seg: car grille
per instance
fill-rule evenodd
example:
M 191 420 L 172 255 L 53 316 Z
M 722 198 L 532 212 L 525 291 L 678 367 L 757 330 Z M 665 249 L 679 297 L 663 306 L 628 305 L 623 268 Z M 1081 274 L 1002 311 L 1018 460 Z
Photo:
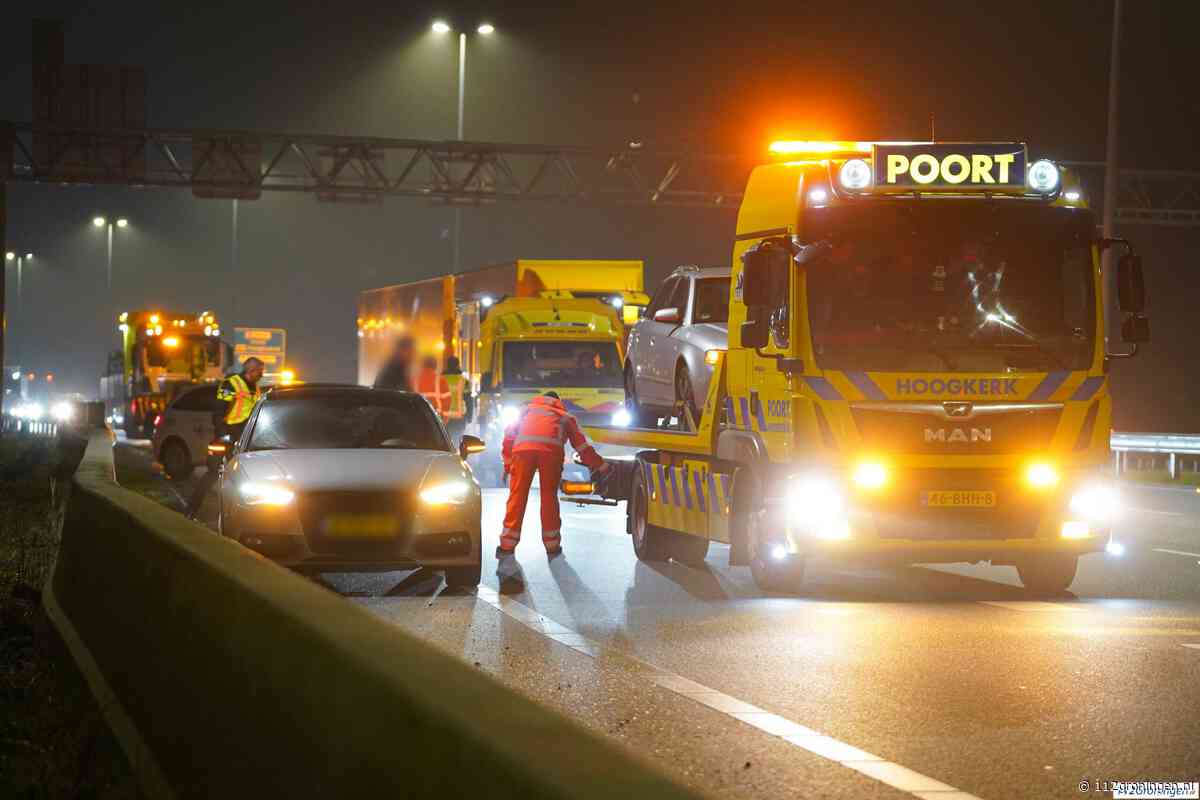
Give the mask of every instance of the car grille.
M 321 491 L 302 493 L 297 498 L 300 521 L 310 548 L 314 553 L 366 558 L 395 554 L 409 536 L 413 514 L 413 499 L 398 492 Z
M 875 409 L 863 404 L 852 409 L 853 418 L 866 448 L 891 453 L 979 455 L 988 454 L 1009 454 L 1034 451 L 1047 447 L 1057 428 L 1062 410 L 1056 407 L 1017 408 L 999 413 L 977 413 L 986 406 L 976 406 L 976 413 L 972 418 L 956 419 L 939 412 L 923 413 L 890 409 Z
M 870 513 L 880 538 L 922 540 L 994 540 L 1035 537 L 1042 515 L 1055 503 L 1055 496 L 1035 496 L 1021 484 L 1019 474 L 1013 470 L 942 470 L 911 470 L 898 474 L 881 498 L 863 503 L 861 507 Z M 996 505 L 991 508 L 932 508 L 922 505 L 922 493 L 930 491 L 973 491 L 995 491 Z

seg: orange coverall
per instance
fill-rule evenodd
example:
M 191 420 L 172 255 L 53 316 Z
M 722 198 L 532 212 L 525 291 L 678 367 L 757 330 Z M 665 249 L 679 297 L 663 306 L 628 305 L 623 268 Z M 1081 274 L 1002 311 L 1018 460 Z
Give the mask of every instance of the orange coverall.
M 555 553 L 561 548 L 561 520 L 557 493 L 562 473 L 565 452 L 564 443 L 569 441 L 587 467 L 594 469 L 603 468 L 604 462 L 588 441 L 574 417 L 569 414 L 561 401 L 552 397 L 540 396 L 533 399 L 523 410 L 517 421 L 507 428 L 503 442 L 502 453 L 506 472 L 510 474 L 510 488 L 500 546 L 505 551 L 513 551 L 520 539 L 522 523 L 535 470 L 540 476 L 542 539 L 548 553 Z

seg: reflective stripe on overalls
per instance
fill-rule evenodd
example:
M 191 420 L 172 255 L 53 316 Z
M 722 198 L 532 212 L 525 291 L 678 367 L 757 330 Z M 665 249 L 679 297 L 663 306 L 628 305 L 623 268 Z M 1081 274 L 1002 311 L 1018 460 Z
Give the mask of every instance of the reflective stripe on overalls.
M 532 406 L 526 406 L 517 424 L 518 434 L 513 443 L 514 451 L 521 443 L 533 442 L 552 445 L 558 448 L 564 448 L 563 429 L 563 415 L 545 409 Z M 520 433 L 527 415 L 534 415 L 553 418 L 553 431 L 550 436 Z
M 225 392 L 221 386 L 218 390 L 218 399 L 231 403 L 223 421 L 228 425 L 235 425 L 245 422 L 252 412 L 255 404 L 262 395 L 257 386 L 252 390 L 240 374 L 235 374 L 227 380 L 233 388 L 233 393 Z

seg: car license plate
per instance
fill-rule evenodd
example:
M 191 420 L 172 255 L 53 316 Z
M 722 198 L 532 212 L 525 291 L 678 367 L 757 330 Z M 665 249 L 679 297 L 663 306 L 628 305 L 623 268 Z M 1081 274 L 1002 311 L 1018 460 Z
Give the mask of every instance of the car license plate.
M 921 492 L 921 505 L 927 507 L 987 508 L 996 507 L 996 496 L 994 491 L 988 490 L 936 490 Z
M 387 514 L 344 514 L 328 516 L 324 519 L 322 529 L 327 536 L 334 537 L 361 538 L 382 538 L 394 535 L 398 528 L 398 522 L 395 517 Z

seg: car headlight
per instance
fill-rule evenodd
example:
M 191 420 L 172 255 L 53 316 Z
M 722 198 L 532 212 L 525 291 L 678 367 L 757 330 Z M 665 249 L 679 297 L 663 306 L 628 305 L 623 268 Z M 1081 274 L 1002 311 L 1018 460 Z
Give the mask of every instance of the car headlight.
M 615 412 L 612 417 L 611 422 L 612 425 L 618 427 L 627 427 L 631 425 L 633 419 L 631 414 L 626 408 L 622 407 Z
M 520 408 L 514 405 L 505 404 L 500 407 L 499 416 L 501 425 L 506 428 L 516 422 L 520 415 Z
M 244 503 L 250 506 L 264 505 L 271 506 L 282 506 L 290 504 L 294 499 L 294 492 L 283 486 L 266 482 L 251 482 L 242 483 L 239 489 L 239 493 Z
M 61 402 L 54 405 L 51 410 L 52 415 L 55 420 L 59 422 L 68 422 L 74 417 L 74 407 L 69 403 L 65 402 Z
M 469 484 L 465 481 L 458 480 L 437 484 L 421 490 L 419 494 L 420 498 L 425 504 L 434 506 L 453 505 L 460 505 L 466 501 L 470 488 Z
M 1082 485 L 1071 497 L 1069 504 L 1071 515 L 1097 522 L 1111 522 L 1117 515 L 1120 505 L 1120 497 L 1115 487 L 1099 483 Z

